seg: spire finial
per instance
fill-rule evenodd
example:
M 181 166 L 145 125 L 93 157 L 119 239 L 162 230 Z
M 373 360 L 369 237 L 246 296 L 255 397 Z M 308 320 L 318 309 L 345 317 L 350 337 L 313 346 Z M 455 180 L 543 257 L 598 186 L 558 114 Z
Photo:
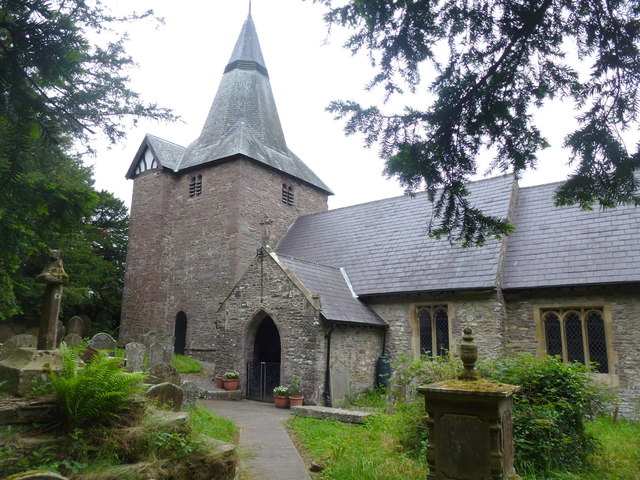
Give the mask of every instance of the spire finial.
M 249 0 L 249 15 L 251 15 L 251 12 L 252 0 Z

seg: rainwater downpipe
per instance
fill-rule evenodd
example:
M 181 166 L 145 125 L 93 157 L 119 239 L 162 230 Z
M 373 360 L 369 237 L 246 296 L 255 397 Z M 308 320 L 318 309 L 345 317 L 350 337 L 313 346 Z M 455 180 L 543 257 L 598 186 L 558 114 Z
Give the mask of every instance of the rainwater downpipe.
M 330 369 L 331 347 L 331 337 L 336 325 L 332 323 L 330 329 L 326 335 L 327 341 L 326 371 L 325 372 L 325 387 L 323 395 L 324 399 L 324 403 L 326 407 L 332 407 L 331 393 L 330 382 Z

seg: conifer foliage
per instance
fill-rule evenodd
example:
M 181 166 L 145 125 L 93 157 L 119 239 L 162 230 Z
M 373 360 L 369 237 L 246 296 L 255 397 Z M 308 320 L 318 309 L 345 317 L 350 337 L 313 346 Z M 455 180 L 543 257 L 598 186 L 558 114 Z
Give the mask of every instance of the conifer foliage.
M 436 236 L 447 235 L 461 241 L 464 245 L 482 244 L 488 236 L 503 235 L 512 229 L 507 220 L 485 215 L 470 202 L 465 184 L 477 172 L 479 155 L 487 146 L 495 155 L 492 171 L 519 173 L 536 165 L 537 152 L 549 145 L 534 121 L 533 111 L 555 97 L 573 104 L 578 122 L 577 130 L 568 133 L 564 142 L 572 154 L 568 160 L 576 167 L 566 183 L 556 191 L 555 201 L 558 205 L 577 204 L 588 210 L 594 203 L 606 208 L 628 203 L 640 205 L 639 182 L 634 172 L 640 169 L 640 152 L 624 143 L 622 132 L 638 128 L 640 69 L 640 3 L 635 0 L 455 0 L 349 1 L 313 0 L 331 7 L 325 17 L 327 23 L 350 27 L 354 31 L 345 46 L 353 52 L 368 50 L 377 72 L 369 87 L 381 85 L 389 96 L 407 89 L 424 95 L 425 103 L 406 107 L 402 112 L 384 112 L 377 106 L 364 107 L 352 101 L 333 101 L 328 109 L 346 120 L 346 133 L 362 132 L 369 146 L 378 142 L 388 175 L 397 177 L 410 193 L 425 185 L 440 223 L 431 223 L 430 232 Z M 431 77 L 426 85 L 421 82 L 421 72 Z

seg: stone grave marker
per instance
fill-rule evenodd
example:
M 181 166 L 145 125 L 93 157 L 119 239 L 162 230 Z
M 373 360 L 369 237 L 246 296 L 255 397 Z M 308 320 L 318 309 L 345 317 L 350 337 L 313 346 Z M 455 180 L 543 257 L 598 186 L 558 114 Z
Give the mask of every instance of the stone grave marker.
M 150 331 L 143 335 L 143 341 L 144 345 L 148 348 L 154 343 L 156 343 L 156 338 L 157 334 L 153 331 Z
M 43 283 L 47 286 L 43 298 L 42 316 L 40 321 L 37 350 L 51 350 L 56 348 L 57 341 L 62 338 L 57 336 L 57 325 L 64 284 L 68 283 L 68 276 L 64 270 L 62 258 L 62 252 L 58 250 L 49 250 L 49 259 L 43 270 L 36 278 L 36 282 Z
M 200 387 L 194 382 L 190 381 L 187 381 L 182 383 L 181 387 L 183 391 L 183 405 L 187 406 L 195 404 L 200 397 L 201 391 Z
M 77 347 L 82 341 L 82 337 L 79 335 L 75 333 L 71 333 L 66 335 L 63 339 L 64 342 L 67 346 L 72 347 Z
M 87 348 L 82 351 L 79 356 L 83 362 L 88 363 L 99 353 L 99 352 L 100 351 L 94 348 L 90 345 L 88 345 Z
M 62 321 L 58 320 L 57 322 L 56 333 L 56 348 L 60 343 L 66 334 L 66 329 Z
M 173 335 L 165 334 L 157 334 L 154 342 L 167 344 L 174 345 L 175 341 L 175 337 Z
M 160 364 L 166 364 L 173 365 L 173 352 L 174 348 L 172 344 L 160 343 L 157 342 L 152 344 L 149 348 L 149 367 Z
M 149 388 L 147 392 L 149 399 L 158 404 L 164 406 L 169 407 L 175 411 L 179 411 L 182 407 L 183 399 L 184 396 L 183 391 L 180 387 L 172 383 L 164 382 Z
M 144 358 L 146 352 L 146 348 L 144 344 L 136 342 L 126 343 L 125 349 L 126 355 L 126 368 L 131 371 L 142 371 L 143 368 Z
M 331 385 L 332 407 L 339 407 L 343 405 L 347 399 L 349 393 L 349 378 L 348 371 L 345 365 L 338 360 L 333 363 L 331 367 L 331 374 L 330 379 Z
M 98 350 L 115 350 L 116 346 L 116 342 L 110 334 L 104 333 L 98 333 L 89 341 L 89 345 L 94 348 Z
M 67 323 L 67 335 L 72 334 L 78 334 L 81 338 L 84 334 L 84 324 L 82 319 L 78 316 L 73 316 Z
M 180 376 L 177 371 L 172 365 L 166 364 L 160 364 L 151 366 L 148 371 L 148 377 L 145 383 L 156 384 L 167 382 L 172 383 L 176 385 L 180 383 Z

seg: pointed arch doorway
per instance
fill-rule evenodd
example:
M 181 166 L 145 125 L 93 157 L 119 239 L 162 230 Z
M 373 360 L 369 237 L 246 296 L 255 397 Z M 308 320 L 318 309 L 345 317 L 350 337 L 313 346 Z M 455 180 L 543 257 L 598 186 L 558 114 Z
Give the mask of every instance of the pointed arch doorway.
M 186 314 L 181 310 L 176 316 L 174 331 L 174 352 L 177 354 L 184 355 L 186 344 L 187 320 Z
M 254 318 L 247 332 L 246 351 L 247 384 L 246 393 L 247 398 L 260 401 L 273 401 L 273 389 L 280 384 L 281 350 L 280 334 L 274 321 L 270 316 L 263 312 Z

